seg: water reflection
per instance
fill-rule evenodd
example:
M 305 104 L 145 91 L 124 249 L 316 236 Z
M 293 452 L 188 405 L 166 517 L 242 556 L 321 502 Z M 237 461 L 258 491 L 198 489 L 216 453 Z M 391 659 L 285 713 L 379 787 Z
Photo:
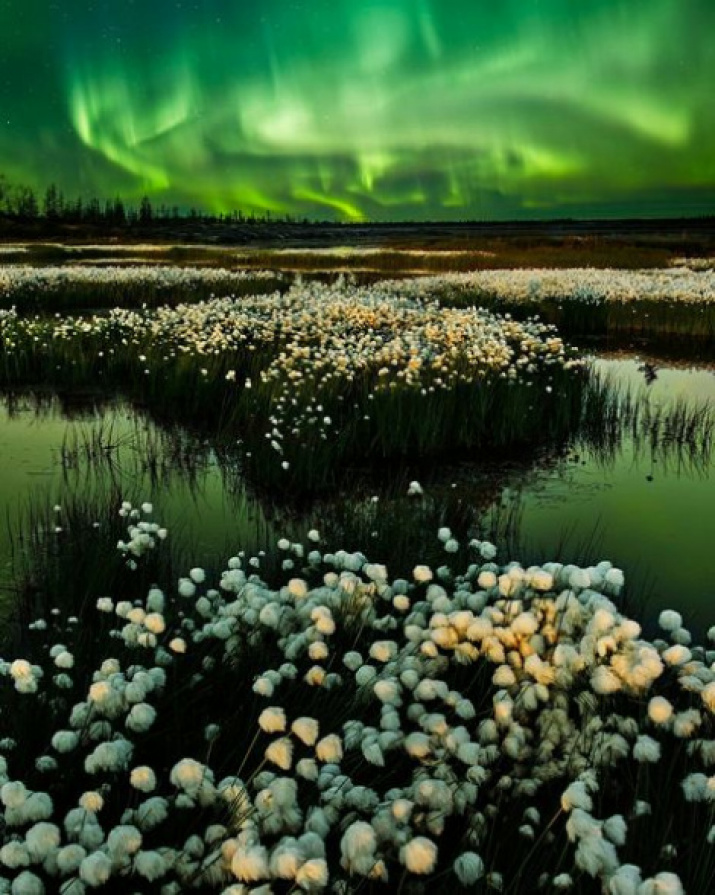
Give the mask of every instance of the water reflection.
M 0 531 L 0 585 L 7 584 L 11 561 L 11 537 L 30 504 L 60 505 L 81 495 L 102 505 L 102 496 L 120 494 L 137 499 L 153 499 L 175 538 L 195 549 L 197 555 L 221 558 L 240 548 L 257 551 L 274 540 L 272 530 L 259 503 L 238 487 L 231 466 L 219 463 L 215 454 L 192 440 L 192 448 L 156 427 L 147 417 L 121 402 L 79 406 L 73 404 L 69 416 L 65 412 L 67 405 L 59 399 L 14 398 L 0 403 L 0 503 L 7 523 Z
M 674 409 L 692 400 L 715 408 L 715 374 L 708 367 L 677 368 L 672 362 L 619 355 L 601 356 L 596 363 L 626 394 L 628 387 L 645 389 L 649 397 L 647 414 L 640 408 L 625 426 L 623 405 L 619 405 L 620 423 L 610 430 L 599 418 L 597 432 L 584 431 L 564 452 L 500 464 L 464 463 L 448 467 L 401 467 L 377 477 L 367 471 L 346 476 L 350 487 L 319 502 L 299 505 L 260 496 L 241 474 L 239 453 L 218 454 L 211 446 L 184 432 L 161 430 L 141 413 L 120 402 L 100 404 L 60 398 L 5 398 L 0 407 L 0 503 L 7 521 L 0 533 L 0 581 L 7 583 L 11 558 L 10 532 L 15 531 L 30 501 L 61 505 L 74 494 L 121 494 L 154 501 L 158 516 L 204 565 L 242 549 L 255 554 L 285 535 L 301 539 L 312 526 L 321 529 L 332 546 L 369 550 L 374 560 L 388 562 L 396 575 L 420 561 L 446 562 L 434 535 L 438 525 L 449 524 L 461 539 L 480 534 L 503 544 L 502 556 L 526 563 L 558 558 L 589 563 L 605 557 L 626 569 L 632 593 L 649 593 L 652 611 L 667 606 L 683 610 L 696 625 L 712 623 L 711 599 L 714 593 L 709 557 L 715 533 L 715 481 L 711 442 L 702 440 L 688 446 Z M 419 478 L 425 489 L 424 499 L 406 497 L 409 478 Z

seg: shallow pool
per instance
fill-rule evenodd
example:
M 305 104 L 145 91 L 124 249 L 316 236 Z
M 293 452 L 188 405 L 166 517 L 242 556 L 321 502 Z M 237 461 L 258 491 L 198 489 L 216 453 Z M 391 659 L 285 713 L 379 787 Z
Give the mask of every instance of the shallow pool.
M 556 558 L 589 564 L 605 557 L 625 569 L 630 591 L 638 600 L 646 598 L 649 613 L 666 606 L 681 610 L 696 626 L 715 623 L 715 461 L 711 451 L 694 455 L 676 444 L 651 450 L 647 438 L 624 435 L 608 452 L 575 442 L 557 456 L 543 456 L 515 464 L 468 464 L 424 472 L 425 498 L 409 499 L 403 487 L 346 476 L 346 484 L 331 498 L 309 506 L 293 506 L 258 496 L 230 462 L 220 462 L 209 447 L 194 447 L 190 461 L 184 461 L 150 420 L 122 402 L 95 407 L 58 400 L 7 399 L 0 401 L 0 580 L 7 586 L 12 562 L 12 545 L 30 505 L 59 505 L 71 495 L 113 494 L 152 500 L 158 517 L 198 562 L 218 561 L 240 549 L 256 553 L 284 535 L 298 539 L 315 525 L 337 539 L 356 540 L 362 530 L 377 561 L 397 562 L 398 539 L 416 563 L 438 548 L 435 525 L 451 523 L 464 543 L 480 519 L 503 520 L 494 537 L 502 539 L 502 558 L 529 563 Z M 685 399 L 715 407 L 715 370 L 702 366 L 678 366 L 652 359 L 646 363 L 629 356 L 603 356 L 596 362 L 619 383 L 643 390 L 656 407 Z M 407 469 L 391 480 L 408 481 L 416 471 Z M 367 551 L 366 543 L 329 544 Z M 62 528 L 62 509 L 56 513 L 57 528 Z M 148 452 L 160 460 L 147 464 Z

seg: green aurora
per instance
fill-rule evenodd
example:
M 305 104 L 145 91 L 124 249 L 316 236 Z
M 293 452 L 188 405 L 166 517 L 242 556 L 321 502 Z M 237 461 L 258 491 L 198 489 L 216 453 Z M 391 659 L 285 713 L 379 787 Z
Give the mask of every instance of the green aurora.
M 715 2 L 708 0 L 261 0 L 253 5 L 236 0 L 63 0 L 4 0 L 0 5 L 0 173 L 41 190 L 53 179 L 69 194 L 138 197 L 146 193 L 156 201 L 226 211 L 234 209 L 350 220 L 643 216 L 707 214 L 715 211 L 715 51 Z

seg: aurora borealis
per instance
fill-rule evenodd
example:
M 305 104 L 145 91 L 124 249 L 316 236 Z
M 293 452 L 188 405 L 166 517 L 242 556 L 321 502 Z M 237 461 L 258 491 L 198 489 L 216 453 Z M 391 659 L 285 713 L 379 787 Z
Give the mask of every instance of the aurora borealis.
M 160 203 L 203 206 L 214 211 L 242 210 L 351 220 L 573 217 L 706 214 L 715 212 L 715 52 L 715 4 L 710 0 L 277 0 L 244 3 L 237 0 L 121 0 L 5 0 L 0 3 L 0 173 L 41 190 L 53 179 L 68 193 L 137 199 L 145 193 Z

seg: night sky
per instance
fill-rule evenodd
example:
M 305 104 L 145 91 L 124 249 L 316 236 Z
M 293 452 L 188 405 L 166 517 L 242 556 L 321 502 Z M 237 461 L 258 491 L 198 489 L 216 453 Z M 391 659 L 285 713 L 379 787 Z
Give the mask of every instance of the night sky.
M 156 201 L 221 211 L 234 209 L 346 219 L 464 219 L 703 214 L 715 212 L 715 0 L 271 0 L 0 0 L 0 174 L 43 190 L 54 179 L 67 193 L 136 199 L 146 193 Z

